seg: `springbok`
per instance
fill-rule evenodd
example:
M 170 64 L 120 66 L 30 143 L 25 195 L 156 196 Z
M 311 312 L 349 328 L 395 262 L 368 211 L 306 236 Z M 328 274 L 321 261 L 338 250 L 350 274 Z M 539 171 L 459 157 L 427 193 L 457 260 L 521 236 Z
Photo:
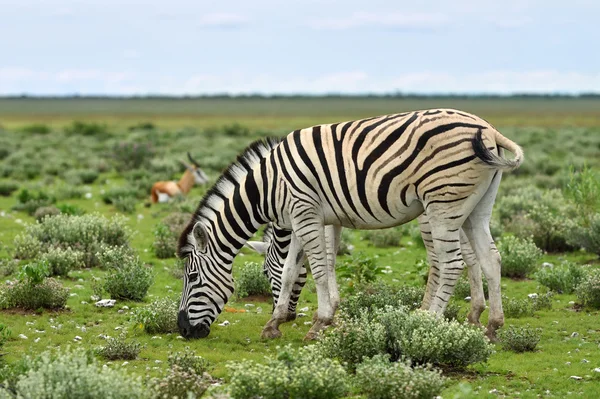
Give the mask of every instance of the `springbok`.
M 204 184 L 208 182 L 208 178 L 204 172 L 201 169 L 197 161 L 194 160 L 188 151 L 187 155 L 191 163 L 190 165 L 182 161 L 186 169 L 179 182 L 171 181 L 161 181 L 154 183 L 151 189 L 151 202 L 154 203 L 160 202 L 161 203 L 167 202 L 173 197 L 177 195 L 184 195 L 188 194 L 194 184 Z

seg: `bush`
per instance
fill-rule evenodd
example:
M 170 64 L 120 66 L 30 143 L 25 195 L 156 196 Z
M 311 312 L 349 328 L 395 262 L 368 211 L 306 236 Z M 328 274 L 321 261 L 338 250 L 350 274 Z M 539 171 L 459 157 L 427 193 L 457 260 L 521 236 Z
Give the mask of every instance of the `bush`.
M 41 259 L 42 261 L 46 262 L 49 267 L 51 276 L 67 276 L 70 271 L 74 269 L 80 269 L 83 265 L 83 260 L 84 256 L 82 252 L 72 250 L 70 247 L 63 249 L 59 247 L 50 247 L 48 251 L 42 254 Z
M 97 399 L 120 399 L 147 398 L 147 393 L 140 378 L 134 378 L 121 370 L 101 366 L 90 354 L 80 350 L 55 353 L 44 352 L 35 360 L 27 359 L 27 369 L 22 375 L 18 376 L 15 386 L 19 398 L 60 399 L 80 398 Z
M 36 310 L 40 308 L 53 309 L 64 308 L 69 296 L 69 290 L 65 288 L 56 280 L 52 278 L 47 278 L 37 285 L 25 280 L 22 280 L 10 285 L 0 288 L 0 307 L 11 308 L 20 308 L 28 310 Z
M 343 367 L 338 363 L 319 354 L 314 345 L 295 350 L 288 346 L 279 350 L 276 358 L 267 359 L 266 365 L 252 361 L 244 361 L 227 365 L 231 373 L 231 379 L 229 390 L 231 396 L 237 399 L 253 399 L 259 397 L 266 399 L 295 398 L 332 399 L 344 397 L 349 388 L 346 374 Z
M 153 147 L 148 143 L 138 144 L 140 143 L 121 142 L 113 146 L 112 154 L 116 162 L 116 167 L 119 172 L 140 168 L 146 166 L 148 166 L 155 153 Z
M 529 294 L 528 297 L 531 303 L 533 311 L 544 310 L 552 310 L 552 299 L 553 295 L 552 291 L 542 295 L 536 293 L 534 294 Z
M 47 134 L 51 132 L 51 128 L 48 125 L 40 123 L 33 123 L 35 124 L 31 124 L 23 126 L 20 130 L 24 133 L 31 134 L 43 134 L 43 135 Z
M 150 286 L 152 285 L 154 278 L 152 270 L 142 264 L 141 260 L 137 257 L 133 257 L 125 258 L 125 262 L 117 267 L 111 268 L 105 279 L 104 290 L 114 299 L 127 299 L 137 301 L 141 301 L 146 295 Z
M 131 131 L 140 130 L 153 130 L 157 127 L 151 122 L 140 122 L 136 124 L 129 126 L 128 129 L 131 133 Z
M 17 204 L 13 206 L 13 209 L 19 211 L 23 211 L 33 216 L 38 208 L 48 206 L 54 203 L 56 199 L 43 192 L 45 191 L 31 192 L 26 189 L 22 189 L 19 193 L 17 197 Z
M 178 301 L 170 298 L 161 298 L 153 301 L 150 305 L 134 309 L 132 318 L 134 322 L 144 328 L 145 331 L 150 334 L 161 333 L 173 333 L 178 332 L 177 318 L 179 303 Z
M 271 289 L 269 281 L 264 273 L 262 265 L 255 262 L 245 262 L 244 266 L 241 267 L 238 277 L 235 282 L 235 290 L 239 298 L 243 298 L 252 295 L 260 295 L 271 296 Z
M 136 198 L 128 197 L 118 197 L 114 199 L 113 198 L 113 203 L 116 209 L 121 212 L 128 214 L 131 214 L 135 212 L 136 208 L 137 202 Z
M 372 258 L 368 257 L 360 253 L 359 254 L 353 255 L 351 259 L 343 262 L 343 263 L 336 266 L 336 271 L 339 278 L 343 279 L 347 282 L 341 285 L 342 289 L 351 293 L 358 287 L 374 282 L 379 276 L 383 274 L 383 269 L 377 265 L 376 261 Z
M 187 348 L 185 352 L 177 352 L 169 355 L 168 360 L 169 365 L 171 368 L 178 367 L 185 372 L 192 372 L 201 376 L 213 368 L 210 362 L 201 356 L 197 356 Z
M 10 181 L 4 181 L 0 182 L 0 196 L 8 197 L 9 196 L 15 191 L 19 188 L 18 184 L 14 182 Z
M 83 187 L 66 184 L 60 184 L 55 187 L 53 191 L 53 195 L 57 200 L 80 199 L 84 197 L 86 191 Z
M 502 276 L 517 278 L 523 278 L 535 270 L 536 264 L 542 256 L 542 251 L 536 247 L 535 243 L 530 239 L 521 239 L 517 237 L 507 236 L 500 243 L 498 248 L 502 257 L 502 269 L 501 267 Z
M 356 374 L 357 385 L 362 393 L 369 399 L 395 399 L 399 398 L 408 399 L 430 399 L 437 396 L 443 388 L 446 380 L 441 374 L 441 372 L 433 369 L 429 366 L 417 366 L 412 369 L 410 363 L 398 362 L 394 363 L 390 363 L 388 357 L 379 355 L 365 361 L 357 367 Z
M 354 248 L 354 247 L 351 243 L 351 234 L 349 230 L 347 229 L 342 229 L 339 246 L 337 253 L 337 255 L 346 255 L 351 253 Z
M 471 297 L 471 289 L 469 280 L 467 275 L 464 273 L 457 281 L 455 287 L 454 293 L 454 297 L 462 300 L 467 297 Z M 483 284 L 484 293 L 484 297 L 487 299 L 489 295 L 488 290 L 488 286 L 486 278 L 482 278 Z
M 42 206 L 44 207 L 37 208 L 33 215 L 35 219 L 39 222 L 41 222 L 45 217 L 50 216 L 54 216 L 60 214 L 61 212 L 57 207 L 53 206 Z
M 95 136 L 100 138 L 104 138 L 109 135 L 108 131 L 108 127 L 104 124 L 89 122 L 73 121 L 71 125 L 64 128 L 64 130 L 67 134 L 72 135 Z
M 154 232 L 155 239 L 153 245 L 153 249 L 156 256 L 160 259 L 170 258 L 175 257 L 177 246 L 177 240 L 192 216 L 188 213 L 175 212 L 169 215 L 156 225 Z
M 79 216 L 85 214 L 85 210 L 75 205 L 67 204 L 60 204 L 56 206 L 62 214 L 73 216 Z
M 123 198 L 133 198 L 133 199 L 137 198 L 137 190 L 128 186 L 124 187 L 118 187 L 112 188 L 106 191 L 102 196 L 103 202 L 106 204 L 114 204 L 118 199 L 123 200 Z
M 5 325 L 1 323 L 0 324 L 0 362 L 1 364 L 3 352 L 2 354 L 2 348 L 6 341 L 8 340 L 12 333 L 10 329 Z
M 510 298 L 503 295 L 502 299 L 504 315 L 508 318 L 518 318 L 532 316 L 534 315 L 534 309 L 532 301 L 528 299 L 524 299 Z
M 153 379 L 150 384 L 150 390 L 154 393 L 152 397 L 157 399 L 176 398 L 197 398 L 201 397 L 210 385 L 210 382 L 202 376 L 191 371 L 184 370 L 176 365 L 168 370 L 166 376 L 161 379 Z
M 389 229 L 375 230 L 368 230 L 364 231 L 362 235 L 364 239 L 368 240 L 374 247 L 381 248 L 392 247 L 396 247 L 400 245 L 400 241 L 403 235 L 402 230 L 398 228 L 387 228 Z
M 585 276 L 585 271 L 581 266 L 571 262 L 564 262 L 559 266 L 541 268 L 534 276 L 537 281 L 551 290 L 558 293 L 570 294 L 574 293 L 576 288 Z
M 590 217 L 589 224 L 582 226 L 574 226 L 568 241 L 571 245 L 578 247 L 583 248 L 588 252 L 593 253 L 600 256 L 600 213 L 597 213 Z
M 498 334 L 499 341 L 503 349 L 519 353 L 529 351 L 534 351 L 541 338 L 542 329 L 538 328 L 534 329 L 529 327 L 522 327 L 508 326 L 510 327 L 501 329 Z
M 72 169 L 65 172 L 64 177 L 68 184 L 76 186 L 83 184 L 91 184 L 95 182 L 99 176 L 98 172 L 94 170 L 88 169 Z
M 576 294 L 579 300 L 584 306 L 588 306 L 595 309 L 600 309 L 600 269 L 595 269 L 590 271 L 576 288 Z
M 121 333 L 118 338 L 108 337 L 106 340 L 106 345 L 97 350 L 98 355 L 107 360 L 135 360 L 141 351 L 141 344 L 135 341 L 127 342 L 125 333 Z
M 15 238 L 15 248 L 16 256 L 22 259 L 34 257 L 41 252 L 45 252 L 52 247 L 71 248 L 84 254 L 84 263 L 86 267 L 93 267 L 99 263 L 95 253 L 103 244 L 107 246 L 128 246 L 131 231 L 127 226 L 127 220 L 121 216 L 115 216 L 110 219 L 98 214 L 89 214 L 78 216 L 73 216 L 60 214 L 53 217 L 44 219 L 41 223 L 27 225 L 24 232 Z

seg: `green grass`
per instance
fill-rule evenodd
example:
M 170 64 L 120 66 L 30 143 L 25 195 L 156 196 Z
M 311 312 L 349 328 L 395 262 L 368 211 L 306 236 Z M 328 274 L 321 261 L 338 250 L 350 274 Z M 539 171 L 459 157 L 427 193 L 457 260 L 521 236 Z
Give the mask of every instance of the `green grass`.
M 240 138 L 205 137 L 202 130 L 185 131 L 184 126 L 205 127 L 239 122 L 256 129 L 278 133 L 313 124 L 410 109 L 449 106 L 475 112 L 484 116 L 524 147 L 529 160 L 539 155 L 567 167 L 574 159 L 585 160 L 594 167 L 600 167 L 600 100 L 492 100 L 316 99 L 258 100 L 242 99 L 144 100 L 0 100 L 0 116 L 5 129 L 35 123 L 48 123 L 56 130 L 35 140 L 22 140 L 30 136 L 22 132 L 2 131 L 3 140 L 41 151 L 68 163 L 69 167 L 85 167 L 89 156 L 109 157 L 110 141 L 64 137 L 59 129 L 75 119 L 107 122 L 117 139 L 129 138 L 126 127 L 140 121 L 154 121 L 161 133 L 147 136 L 158 142 L 159 157 L 180 158 L 188 148 L 203 154 L 223 154 L 223 164 L 230 162 L 238 151 L 256 136 Z M 90 299 L 92 276 L 102 277 L 104 272 L 96 269 L 71 272 L 71 277 L 61 281 L 77 295 L 69 298 L 67 311 L 23 314 L 17 311 L 0 311 L 0 320 L 12 330 L 12 338 L 4 347 L 4 361 L 14 362 L 27 353 L 38 353 L 50 347 L 78 346 L 97 347 L 105 343 L 99 334 L 118 336 L 117 327 L 126 328 L 131 336 L 145 345 L 138 358 L 125 367 L 133 373 L 156 375 L 165 368 L 168 354 L 188 347 L 216 364 L 215 376 L 227 378 L 226 361 L 244 358 L 260 361 L 282 344 L 304 345 L 303 338 L 310 326 L 304 324 L 316 308 L 316 295 L 306 288 L 298 306 L 311 308 L 308 316 L 282 326 L 283 337 L 272 341 L 260 340 L 260 331 L 270 317 L 271 302 L 253 302 L 255 307 L 245 308 L 246 301 L 233 299 L 228 305 L 236 309 L 251 309 L 246 313 L 223 313 L 213 326 L 210 336 L 204 340 L 185 341 L 172 334 L 149 335 L 129 320 L 129 311 L 117 313 L 125 305 L 133 309 L 151 302 L 156 297 L 181 295 L 181 282 L 172 277 L 168 269 L 175 259 L 159 260 L 151 252 L 154 226 L 174 209 L 169 203 L 145 207 L 140 199 L 134 214 L 126 215 L 135 233 L 132 244 L 144 261 L 153 265 L 157 277 L 144 303 L 118 301 L 114 308 L 96 308 Z M 563 397 L 570 392 L 591 398 L 600 396 L 600 374 L 591 371 L 600 365 L 600 312 L 577 311 L 568 303 L 577 299 L 572 295 L 555 295 L 552 310 L 536 312 L 534 317 L 506 320 L 506 324 L 543 328 L 543 334 L 537 352 L 518 354 L 497 349 L 488 363 L 469 368 L 466 372 L 449 374 L 452 382 L 442 393 L 442 397 L 499 397 L 488 392 L 494 389 L 509 397 L 531 398 L 548 395 Z M 388 282 L 418 284 L 422 282 L 414 263 L 425 257 L 425 250 L 404 236 L 398 248 L 375 249 L 357 232 L 352 232 L 352 242 L 358 251 L 375 258 L 380 266 L 391 266 L 392 273 L 381 277 Z M 103 173 L 91 187 L 92 198 L 61 201 L 109 216 L 117 213 L 115 207 L 102 203 L 101 190 L 125 184 L 123 177 L 114 172 Z M 23 230 L 23 224 L 35 221 L 24 213 L 9 210 L 17 202 L 15 193 L 10 197 L 0 197 L 0 210 L 6 214 L 0 218 L 0 241 L 10 250 L 14 236 Z M 521 298 L 541 289 L 536 281 L 502 279 L 503 294 Z M 541 260 L 558 263 L 561 257 L 580 263 L 590 262 L 595 256 L 581 252 L 546 256 Z M 262 258 L 244 249 L 234 262 L 234 273 L 246 261 L 262 262 Z M 39 185 L 49 189 L 61 179 L 49 184 L 43 176 L 29 181 L 20 181 L 23 187 Z M 198 202 L 207 188 L 195 187 L 189 195 Z M 542 176 L 534 171 L 523 177 L 537 183 Z M 220 167 L 215 166 L 208 169 L 214 182 Z M 569 379 L 572 375 L 583 376 L 582 382 Z M 225 320 L 232 323 L 225 328 L 217 325 Z M 460 300 L 464 315 L 469 304 Z M 517 178 L 511 176 L 503 183 L 509 185 Z M 82 342 L 74 342 L 74 336 L 82 336 Z M 27 335 L 27 340 L 18 339 L 19 334 Z M 483 314 L 482 323 L 487 320 L 487 311 Z M 0 258 L 9 254 L 2 250 Z M 255 313 L 258 306 L 264 312 Z

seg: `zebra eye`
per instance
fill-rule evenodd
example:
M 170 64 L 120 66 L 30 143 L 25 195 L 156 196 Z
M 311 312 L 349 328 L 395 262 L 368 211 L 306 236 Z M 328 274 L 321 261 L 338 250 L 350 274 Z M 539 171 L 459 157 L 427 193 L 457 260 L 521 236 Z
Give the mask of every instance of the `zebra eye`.
M 197 272 L 193 272 L 188 275 L 188 279 L 191 281 L 195 281 L 198 277 L 198 273 Z

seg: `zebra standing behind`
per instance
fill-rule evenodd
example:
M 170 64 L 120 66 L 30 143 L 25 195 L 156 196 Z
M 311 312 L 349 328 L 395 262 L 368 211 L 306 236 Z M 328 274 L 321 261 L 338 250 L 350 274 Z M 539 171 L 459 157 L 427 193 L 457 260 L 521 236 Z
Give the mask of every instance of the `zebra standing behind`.
M 486 222 L 496 195 L 502 170 L 515 169 L 523 160 L 522 149 L 481 118 L 457 110 L 439 109 L 382 116 L 347 122 L 317 126 L 292 132 L 278 144 L 271 140 L 252 144 L 225 172 L 204 198 L 180 238 L 177 254 L 185 260 L 184 284 L 178 322 L 183 337 L 205 337 L 233 291 L 232 265 L 235 255 L 260 226 L 272 220 L 280 228 L 293 231 L 289 252 L 298 253 L 301 248 L 308 258 L 316 285 L 318 300 L 317 319 L 308 334 L 309 339 L 333 321 L 333 309 L 329 295 L 329 277 L 324 225 L 361 229 L 380 229 L 406 223 L 426 211 L 430 222 L 433 246 L 440 269 L 439 283 L 428 310 L 442 315 L 458 277 L 455 266 L 462 261 L 459 231 L 462 227 L 488 280 L 490 295 L 490 316 L 488 326 L 494 330 L 504 324 L 500 296 L 500 259 Z M 287 258 L 282 280 L 284 290 L 262 335 L 279 335 L 278 325 L 286 319 L 291 288 L 299 272 L 297 263 Z M 499 154 L 501 147 L 515 153 L 515 160 L 504 159 Z

